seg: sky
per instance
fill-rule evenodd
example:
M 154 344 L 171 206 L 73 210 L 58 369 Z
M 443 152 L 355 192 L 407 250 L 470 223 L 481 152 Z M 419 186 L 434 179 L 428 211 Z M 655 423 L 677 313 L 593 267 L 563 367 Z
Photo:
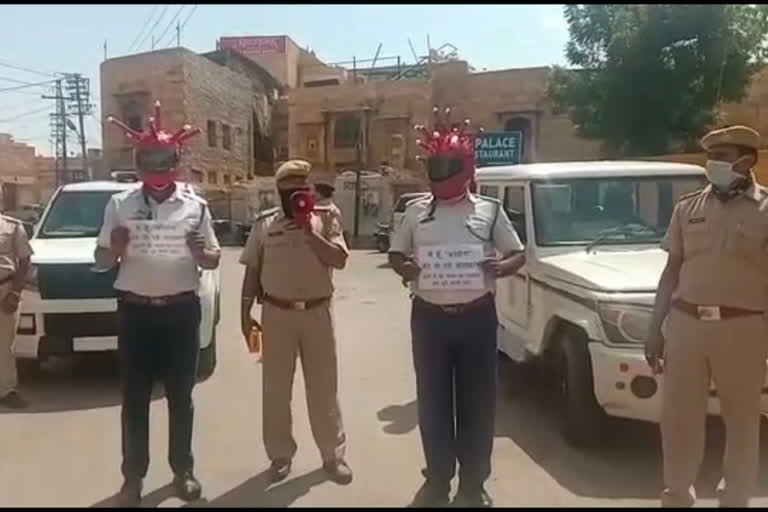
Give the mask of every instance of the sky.
M 564 49 L 568 35 L 561 5 L 413 5 L 399 4 L 377 5 L 235 5 L 213 4 L 47 5 L 0 5 L 0 133 L 11 133 L 17 141 L 34 145 L 40 154 L 52 155 L 48 114 L 54 110 L 54 101 L 39 98 L 41 94 L 50 94 L 48 84 L 8 90 L 24 84 L 45 82 L 56 77 L 51 73 L 80 73 L 89 79 L 94 113 L 86 120 L 85 127 L 89 147 L 101 147 L 99 67 L 104 58 L 104 44 L 106 40 L 108 58 L 149 51 L 154 37 L 159 41 L 155 49 L 176 46 L 175 20 L 182 22 L 181 45 L 197 52 L 212 51 L 220 36 L 288 35 L 300 46 L 314 50 L 319 58 L 328 63 L 373 58 L 381 42 L 381 57 L 400 55 L 404 62 L 413 62 L 409 37 L 418 55 L 426 55 L 427 37 L 433 49 L 449 42 L 458 49 L 458 55 L 480 71 L 497 69 L 565 64 Z

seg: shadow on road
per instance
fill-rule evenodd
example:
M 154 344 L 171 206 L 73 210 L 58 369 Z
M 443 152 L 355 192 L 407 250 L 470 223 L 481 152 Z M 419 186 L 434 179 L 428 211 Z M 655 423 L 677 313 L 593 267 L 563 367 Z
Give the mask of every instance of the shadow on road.
M 270 479 L 268 470 L 256 475 L 239 486 L 210 501 L 203 499 L 197 502 L 188 504 L 185 508 L 205 507 L 228 508 L 226 507 L 286 508 L 310 491 L 312 487 L 319 485 L 327 480 L 325 472 L 321 469 L 313 471 L 270 487 Z
M 662 488 L 662 461 L 660 435 L 658 425 L 610 418 L 603 444 L 596 448 L 580 450 L 570 446 L 563 439 L 559 430 L 556 405 L 551 386 L 540 377 L 531 383 L 530 391 L 513 395 L 508 392 L 508 374 L 502 371 L 500 375 L 495 436 L 510 439 L 565 489 L 574 494 L 582 497 L 616 499 L 657 499 Z M 711 418 L 708 425 L 706 453 L 696 488 L 699 498 L 714 498 L 716 486 L 721 476 L 721 464 L 724 447 L 724 428 L 719 418 Z M 401 435 L 411 431 L 418 425 L 415 401 L 405 404 L 388 406 L 378 412 L 377 418 L 386 424 L 381 428 L 388 434 Z M 761 469 L 757 496 L 768 496 L 768 423 L 761 424 Z
M 39 370 L 22 372 L 20 376 L 19 391 L 30 405 L 21 411 L 0 408 L 0 415 L 18 413 L 44 413 L 94 409 L 119 405 L 121 401 L 119 382 L 119 371 L 115 354 L 83 354 L 65 358 L 52 359 L 46 362 Z M 153 395 L 153 401 L 164 396 L 162 386 L 157 386 Z

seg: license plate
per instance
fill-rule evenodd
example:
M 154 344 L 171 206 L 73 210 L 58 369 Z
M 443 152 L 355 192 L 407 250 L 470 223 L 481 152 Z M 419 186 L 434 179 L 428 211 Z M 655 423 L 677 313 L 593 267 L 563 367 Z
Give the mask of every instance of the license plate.
M 73 339 L 73 351 L 78 352 L 101 351 L 117 350 L 117 337 L 109 337 L 79 337 Z

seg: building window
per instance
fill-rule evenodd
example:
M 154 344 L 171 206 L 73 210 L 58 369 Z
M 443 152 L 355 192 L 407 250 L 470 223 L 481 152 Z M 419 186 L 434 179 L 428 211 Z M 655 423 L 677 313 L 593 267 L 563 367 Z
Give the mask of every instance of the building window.
M 209 120 L 207 122 L 207 129 L 208 143 L 209 147 L 217 147 L 217 143 L 216 122 Z
M 231 178 L 229 174 L 225 174 L 223 177 L 224 186 L 225 185 L 230 185 L 231 183 Z
M 227 150 L 231 150 L 231 127 L 226 124 L 222 124 L 222 147 Z
M 190 171 L 191 175 L 191 181 L 195 183 L 203 183 L 203 173 L 201 170 L 192 168 Z
M 212 171 L 208 171 L 208 183 L 212 185 L 216 185 L 217 183 L 217 176 L 216 172 Z
M 349 114 L 339 117 L 335 122 L 334 147 L 339 148 L 354 148 L 358 144 L 360 136 L 360 122 L 358 116 L 353 114 Z

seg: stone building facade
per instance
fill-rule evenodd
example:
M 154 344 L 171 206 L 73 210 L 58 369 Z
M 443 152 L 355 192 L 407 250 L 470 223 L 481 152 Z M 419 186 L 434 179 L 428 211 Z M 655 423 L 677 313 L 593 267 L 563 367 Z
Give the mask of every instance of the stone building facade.
M 181 164 L 186 180 L 203 184 L 204 188 L 218 189 L 253 175 L 260 169 L 262 173 L 272 171 L 272 150 L 264 151 L 265 139 L 270 138 L 271 120 L 271 104 L 279 94 L 279 84 L 266 72 L 240 56 L 217 51 L 202 56 L 184 48 L 173 48 L 105 60 L 101 66 L 101 110 L 104 116 L 113 115 L 135 129 L 143 129 L 153 110 L 152 106 L 155 99 L 161 102 L 164 125 L 174 130 L 187 123 L 201 129 L 203 134 L 188 140 Z M 105 169 L 130 169 L 134 168 L 132 146 L 119 129 L 104 122 L 102 135 Z

